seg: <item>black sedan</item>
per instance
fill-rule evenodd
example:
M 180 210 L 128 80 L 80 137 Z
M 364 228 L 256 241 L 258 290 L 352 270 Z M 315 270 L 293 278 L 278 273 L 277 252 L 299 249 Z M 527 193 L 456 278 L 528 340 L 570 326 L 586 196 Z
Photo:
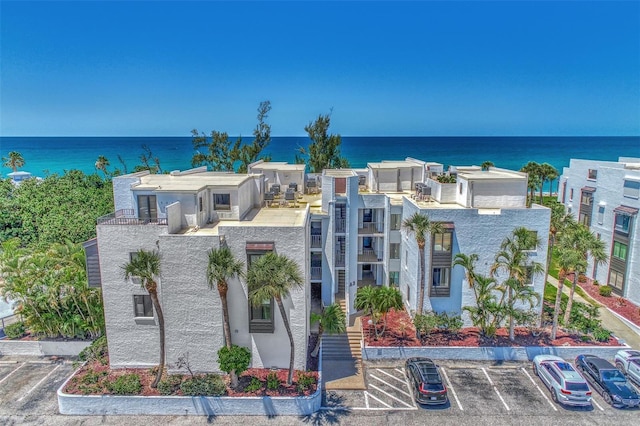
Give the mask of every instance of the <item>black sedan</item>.
M 407 360 L 405 364 L 405 371 L 411 385 L 416 402 L 423 404 L 446 404 L 448 401 L 447 394 L 447 390 L 443 382 L 437 365 L 429 358 L 414 357 Z
M 601 394 L 607 403 L 615 407 L 637 407 L 640 403 L 640 396 L 619 370 L 609 362 L 596 356 L 590 355 L 579 355 L 575 361 L 576 368 L 583 373 L 583 375 L 597 392 Z

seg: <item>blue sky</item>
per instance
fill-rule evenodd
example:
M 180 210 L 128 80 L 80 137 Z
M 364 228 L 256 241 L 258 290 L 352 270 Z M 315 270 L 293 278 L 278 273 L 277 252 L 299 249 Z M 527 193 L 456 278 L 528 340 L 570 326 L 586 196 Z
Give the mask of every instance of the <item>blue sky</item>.
M 150 2 L 0 2 L 0 135 L 5 136 L 148 136 L 189 136 L 190 129 L 225 131 L 233 135 L 250 135 L 256 123 L 256 110 L 261 100 L 270 100 L 273 108 L 269 118 L 273 136 L 304 135 L 304 125 L 333 108 L 331 130 L 344 136 L 393 135 L 437 136 L 494 135 L 640 135 L 640 2 L 523 1 L 475 2 Z

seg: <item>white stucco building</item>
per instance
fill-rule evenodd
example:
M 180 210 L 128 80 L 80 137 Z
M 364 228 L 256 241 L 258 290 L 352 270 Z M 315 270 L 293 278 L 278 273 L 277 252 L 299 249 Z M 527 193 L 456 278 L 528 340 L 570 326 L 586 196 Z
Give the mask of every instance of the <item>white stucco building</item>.
M 456 183 L 442 184 L 433 179 L 444 172 L 442 164 L 409 159 L 371 163 L 362 169 L 325 170 L 322 174 L 304 174 L 304 166 L 262 161 L 250 165 L 248 174 L 212 173 L 202 168 L 162 175 L 149 175 L 146 171 L 113 178 L 115 213 L 98 220 L 97 240 L 86 244 L 90 283 L 102 286 L 111 365 L 115 368 L 156 366 L 158 353 L 158 328 L 148 295 L 138 284 L 124 279 L 122 267 L 138 249 L 158 250 L 163 261 L 158 293 L 165 314 L 167 363 L 174 364 L 179 356 L 188 353 L 194 371 L 217 371 L 217 350 L 224 344 L 220 301 L 216 289 L 210 289 L 206 277 L 208 251 L 225 243 L 245 265 L 255 256 L 271 250 L 295 260 L 304 275 L 305 285 L 284 302 L 294 332 L 296 369 L 305 369 L 311 309 L 344 299 L 348 315 L 355 314 L 353 303 L 357 289 L 364 285 L 398 285 L 409 311 L 417 309 L 419 258 L 415 239 L 400 228 L 403 221 L 417 211 L 444 223 L 445 233 L 431 237 L 426 252 L 425 309 L 460 314 L 464 306 L 474 304 L 473 293 L 464 279 L 464 269 L 450 265 L 456 253 L 478 254 L 477 272 L 487 274 L 502 241 L 521 225 L 538 234 L 544 244 L 528 255 L 545 266 L 550 212 L 542 206 L 526 207 L 527 174 L 494 168 L 484 171 L 477 167 L 455 167 Z M 233 343 L 251 349 L 253 367 L 288 367 L 289 341 L 279 314 L 272 301 L 257 309 L 248 305 L 246 282 L 232 279 L 228 296 Z M 542 295 L 545 277 L 533 275 L 530 284 Z
M 619 157 L 618 162 L 571 159 L 569 167 L 564 168 L 559 183 L 558 199 L 577 220 L 590 228 L 605 243 L 609 261 L 607 265 L 601 266 L 594 265 L 590 258 L 586 276 L 605 284 L 609 284 L 615 293 L 640 305 L 640 229 L 637 225 L 638 212 L 640 208 L 640 158 Z

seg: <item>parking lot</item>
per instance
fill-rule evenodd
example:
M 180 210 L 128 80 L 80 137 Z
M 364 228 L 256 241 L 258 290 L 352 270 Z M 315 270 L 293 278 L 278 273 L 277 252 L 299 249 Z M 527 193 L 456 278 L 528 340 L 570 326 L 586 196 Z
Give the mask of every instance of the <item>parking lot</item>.
M 469 416 L 474 417 L 502 415 L 518 417 L 524 417 L 545 415 L 554 418 L 581 421 L 609 422 L 613 419 L 636 419 L 640 410 L 620 410 L 607 405 L 599 394 L 593 392 L 593 408 L 575 408 L 562 406 L 553 402 L 549 391 L 538 377 L 532 372 L 531 363 L 517 362 L 508 362 L 496 364 L 489 362 L 451 361 L 438 361 L 440 370 L 448 390 L 449 403 L 443 406 L 422 406 L 415 403 L 401 363 L 365 363 L 365 381 L 368 389 L 364 391 L 333 391 L 327 395 L 328 406 L 334 400 L 354 411 L 403 411 L 436 412 L 453 416 Z

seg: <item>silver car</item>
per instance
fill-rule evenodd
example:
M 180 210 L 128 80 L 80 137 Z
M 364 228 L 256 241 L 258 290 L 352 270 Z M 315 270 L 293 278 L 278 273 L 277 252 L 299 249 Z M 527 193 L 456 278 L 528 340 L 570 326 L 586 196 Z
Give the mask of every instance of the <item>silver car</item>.
M 533 358 L 533 370 L 550 390 L 553 400 L 558 403 L 574 406 L 591 406 L 592 392 L 586 381 L 573 367 L 570 363 L 565 361 L 559 357 L 551 355 L 539 355 Z
M 616 353 L 615 358 L 615 364 L 618 369 L 622 372 L 626 374 L 628 378 L 636 384 L 640 385 L 640 351 L 634 350 L 621 350 Z

